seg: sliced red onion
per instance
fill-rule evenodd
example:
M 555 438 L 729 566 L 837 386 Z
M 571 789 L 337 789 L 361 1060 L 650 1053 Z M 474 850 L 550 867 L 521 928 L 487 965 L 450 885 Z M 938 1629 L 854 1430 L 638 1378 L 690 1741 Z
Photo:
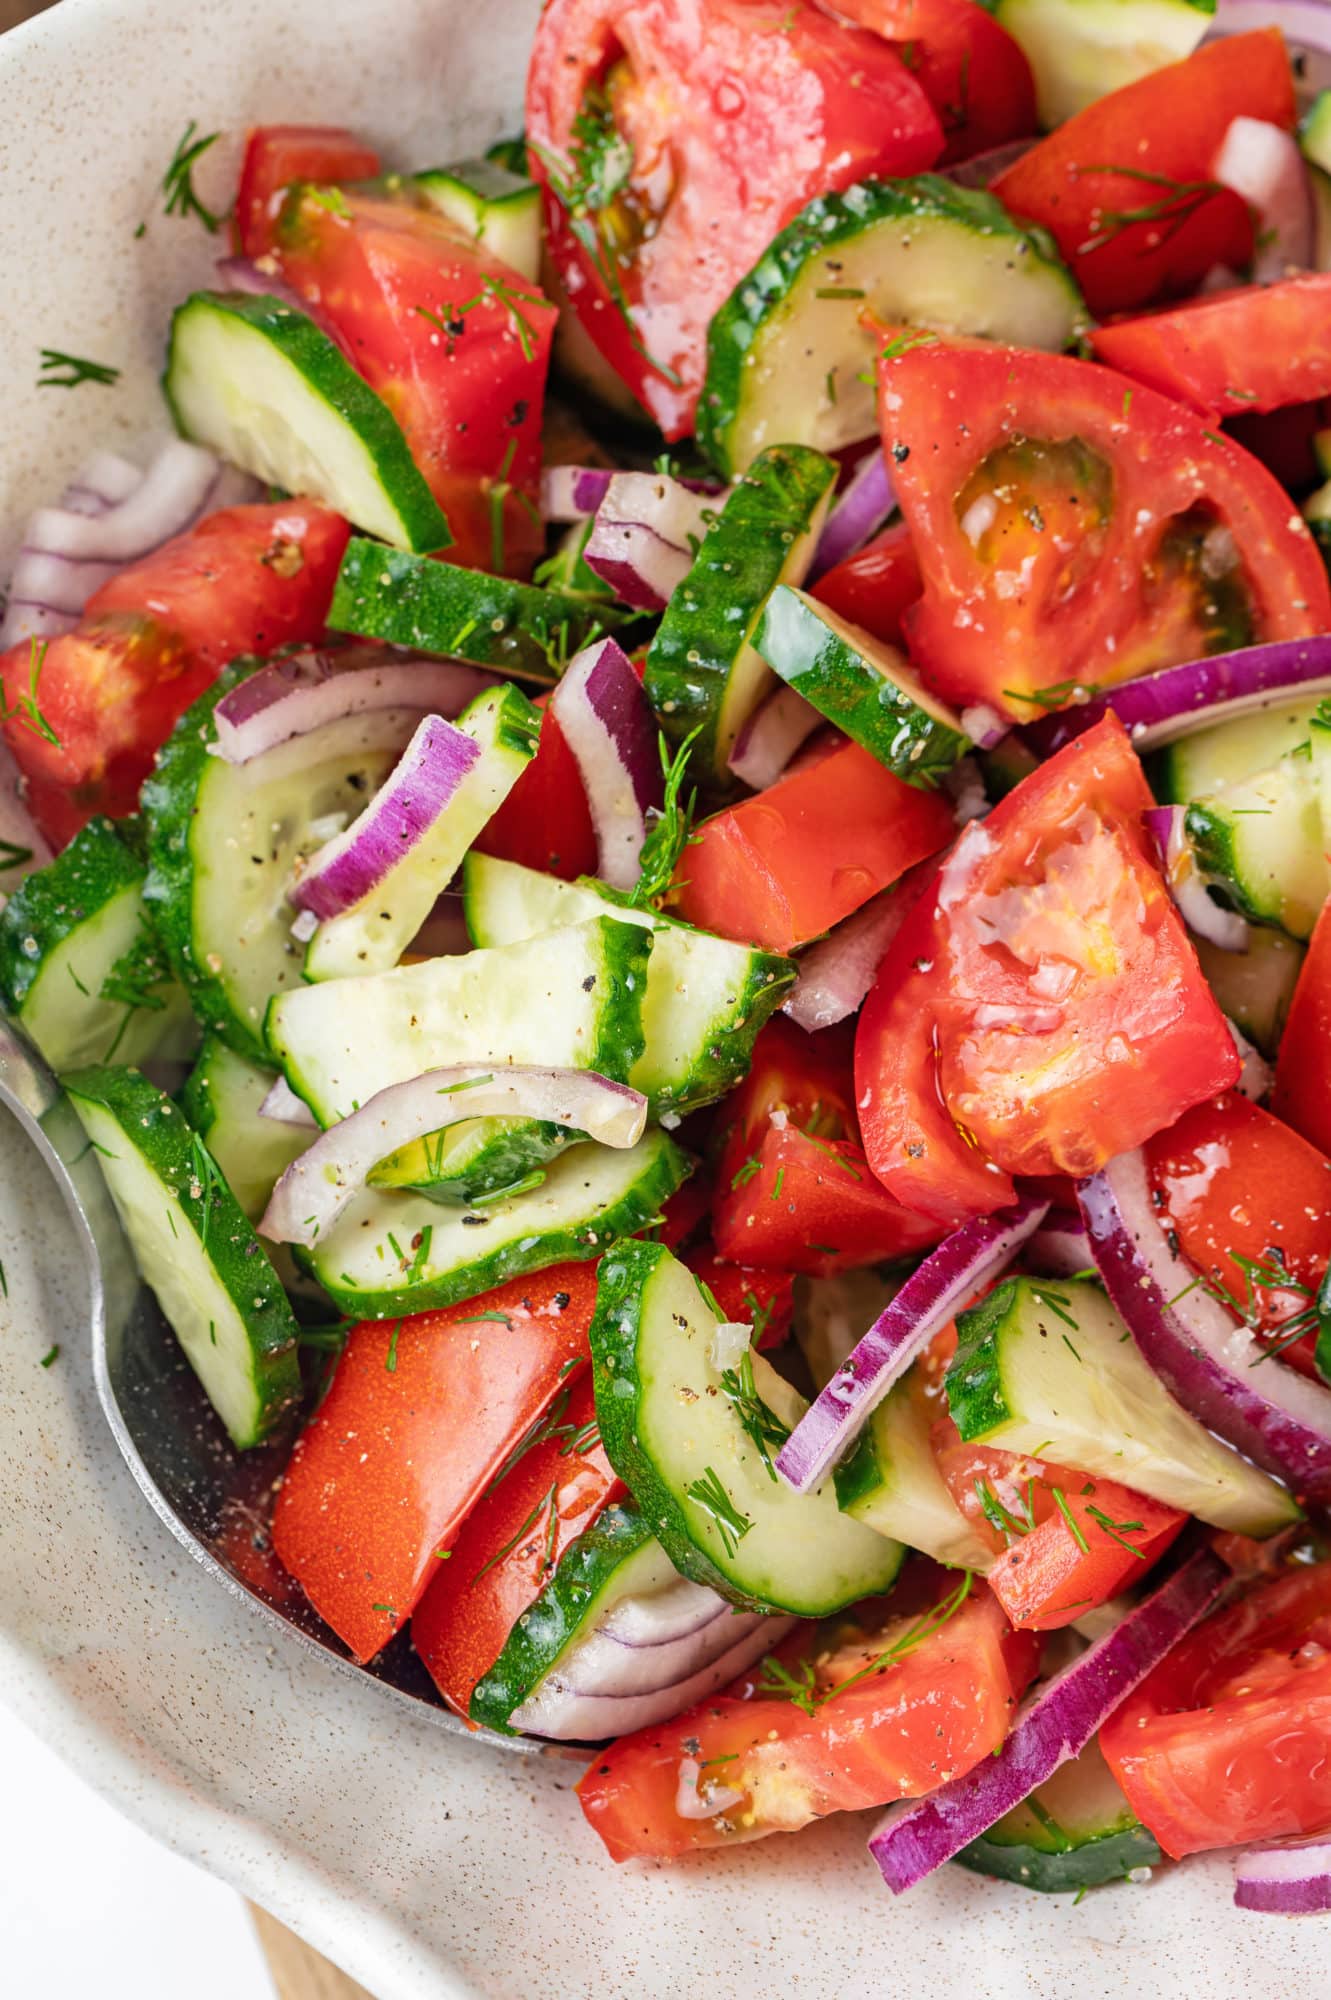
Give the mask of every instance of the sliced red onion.
M 1050 1203 L 1022 1196 L 1013 1207 L 997 1215 L 973 1219 L 944 1240 L 913 1272 L 803 1416 L 775 1459 L 776 1470 L 797 1493 L 813 1490 L 854 1441 L 870 1415 L 932 1337 L 989 1282 L 1000 1274 L 1044 1219 Z
M 541 512 L 547 521 L 570 524 L 590 518 L 600 506 L 613 475 L 609 468 L 561 465 L 545 467 L 541 474 L 540 491 Z
M 276 660 L 223 695 L 215 710 L 216 752 L 230 763 L 246 763 L 285 742 L 332 722 L 375 710 L 394 708 L 452 718 L 491 683 L 493 678 L 471 667 L 452 662 L 392 654 L 381 648 L 349 648 L 344 651 L 298 653 Z
M 801 955 L 797 979 L 782 1008 L 804 1030 L 814 1033 L 843 1021 L 858 1010 L 872 984 L 884 956 L 901 927 L 912 901 L 896 884 L 836 926 L 827 937 Z
M 897 504 L 883 448 L 877 444 L 864 455 L 844 487 L 833 501 L 804 584 L 808 588 L 838 563 L 859 551 L 886 522 Z
M 1248 1039 L 1234 1020 L 1226 1016 L 1226 1022 L 1243 1066 L 1234 1087 L 1246 1097 L 1255 1102 L 1260 1102 L 1268 1096 L 1274 1085 L 1275 1077 L 1274 1067 Z
M 461 1121 L 488 1117 L 536 1118 L 585 1133 L 602 1144 L 623 1148 L 634 1146 L 644 1129 L 647 1103 L 643 1094 L 591 1072 L 514 1066 L 500 1069 L 453 1064 L 385 1088 L 352 1115 L 329 1128 L 278 1180 L 259 1227 L 272 1240 L 312 1246 L 364 1184 L 376 1163 L 417 1140 Z
M 647 611 L 662 611 L 690 567 L 719 503 L 718 496 L 703 494 L 664 474 L 632 472 L 614 474 L 598 507 L 583 557 L 588 567 L 607 584 L 624 603 Z
M 1251 275 L 1255 282 L 1269 282 L 1310 266 L 1313 260 L 1314 209 L 1307 167 L 1295 137 L 1278 125 L 1241 115 L 1232 120 L 1210 167 L 1213 177 L 1236 192 L 1257 211 L 1260 224 Z M 1274 11 L 1267 20 L 1279 24 Z
M 1038 141 L 1033 137 L 1012 140 L 986 150 L 954 165 L 937 170 L 941 177 L 963 187 L 985 189 L 1004 172 L 1029 152 Z
M 942 774 L 940 788 L 952 802 L 954 820 L 959 828 L 988 816 L 991 808 L 982 773 L 975 759 L 968 755 L 962 757 L 950 770 Z
M 1044 1221 L 1028 1240 L 1022 1262 L 1038 1275 L 1070 1277 L 1093 1269 L 1094 1259 L 1089 1237 L 1080 1215 L 1071 1211 L 1051 1209 Z
M 1331 1497 L 1331 1390 L 1283 1365 L 1201 1283 L 1194 1271 L 1173 1250 L 1155 1212 L 1144 1153 L 1136 1151 L 1118 1157 L 1097 1175 L 1079 1184 L 1078 1198 L 1096 1262 L 1109 1295 L 1146 1360 L 1185 1410 L 1260 1466 L 1285 1480 L 1297 1494 L 1324 1501 Z
M 1251 935 L 1250 925 L 1236 912 L 1223 909 L 1210 895 L 1185 832 L 1186 808 L 1174 805 L 1149 809 L 1143 816 L 1156 842 L 1166 885 L 1189 930 L 1222 950 L 1241 954 L 1249 949 Z
M 1040 758 L 1049 757 L 1112 711 L 1119 717 L 1140 753 L 1160 747 L 1201 728 L 1267 709 L 1302 693 L 1312 702 L 1331 691 L 1331 634 L 1304 639 L 1279 641 L 1175 665 L 1097 693 L 1084 702 L 1041 717 L 1010 732 Z
M 423 718 L 393 772 L 355 820 L 308 859 L 289 889 L 288 899 L 295 908 L 312 910 L 322 921 L 338 917 L 381 888 L 393 871 L 408 861 L 415 863 L 450 806 L 464 778 L 482 754 L 476 741 L 435 714 Z
M 1277 26 L 1290 44 L 1331 55 L 1331 15 L 1324 0 L 1218 0 L 1211 36 L 1236 34 Z
M 1213 1605 L 1229 1577 L 1225 1564 L 1208 1548 L 1189 1556 L 1164 1583 L 1134 1607 L 1109 1631 L 1044 1684 L 1023 1704 L 1003 1745 L 964 1776 L 923 1797 L 891 1808 L 872 1834 L 868 1847 L 892 1892 L 900 1894 L 943 1865 L 1050 1778 L 1062 1764 L 1083 1752 L 1104 1721 Z
M 295 1126 L 317 1130 L 317 1122 L 308 1106 L 292 1089 L 284 1077 L 278 1076 L 259 1105 L 259 1115 L 263 1118 Z
M 282 277 L 274 258 L 272 270 L 266 270 L 242 256 L 219 260 L 215 268 L 218 284 L 221 290 L 275 298 L 306 317 L 313 317 L 310 305 Z
M 741 727 L 727 762 L 731 773 L 758 792 L 771 786 L 783 773 L 798 749 L 823 723 L 823 717 L 793 688 L 783 684 L 767 695 Z
M 1010 726 L 998 712 L 986 704 L 974 704 L 961 711 L 960 718 L 963 730 L 978 749 L 987 750 L 994 748 L 1010 733 Z
M 612 887 L 628 891 L 637 883 L 648 812 L 662 804 L 663 786 L 656 721 L 638 676 L 616 641 L 606 638 L 581 651 L 570 664 L 551 697 L 549 707 L 580 769 L 597 837 L 599 877 Z
M 1241 1909 L 1285 1916 L 1331 1913 L 1331 1837 L 1322 1833 L 1311 1838 L 1246 1849 L 1237 1858 L 1234 1903 Z

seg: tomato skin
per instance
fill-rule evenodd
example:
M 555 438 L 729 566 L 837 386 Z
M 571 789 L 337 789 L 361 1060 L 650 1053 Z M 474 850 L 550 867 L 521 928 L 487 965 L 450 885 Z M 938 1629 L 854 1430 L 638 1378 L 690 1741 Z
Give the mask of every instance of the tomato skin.
M 689 432 L 705 370 L 707 323 L 781 228 L 814 196 L 865 178 L 916 173 L 935 163 L 943 147 L 943 132 L 924 92 L 892 50 L 876 37 L 831 21 L 801 0 L 783 12 L 751 0 L 639 0 L 629 9 L 607 0 L 552 0 L 537 26 L 528 75 L 526 122 L 534 174 L 545 184 L 549 247 L 583 327 L 670 440 Z M 577 232 L 596 238 L 596 217 L 568 217 L 551 185 L 570 171 L 573 128 L 589 90 L 610 77 L 616 127 L 634 155 L 629 204 L 648 220 L 620 250 L 618 274 L 631 330 Z
M 1331 1822 L 1331 1565 L 1324 1563 L 1279 1574 L 1196 1626 L 1101 1727 L 1100 1745 L 1133 1810 L 1173 1858 L 1216 1847 L 1317 1833 Z
M 810 594 L 836 613 L 887 644 L 904 646 L 903 616 L 920 595 L 923 587 L 909 527 L 900 522 L 880 533 L 861 550 L 833 567 L 813 586 Z
M 357 370 L 397 416 L 417 464 L 449 519 L 455 542 L 443 559 L 486 570 L 527 571 L 544 546 L 544 531 L 535 502 L 540 466 L 542 409 L 556 310 L 533 285 L 438 215 L 407 203 L 347 193 L 329 208 L 314 189 L 293 193 L 282 212 L 276 247 L 283 275 L 342 344 Z
M 1149 854 L 1140 819 L 1152 799 L 1126 733 L 1112 713 L 1015 787 L 981 825 L 968 829 L 888 950 L 860 1016 L 856 1039 L 856 1100 L 867 1156 L 878 1178 L 898 1200 L 947 1227 L 1005 1206 L 1013 1197 L 1012 1175 L 1088 1174 L 1237 1079 L 1238 1060 L 1229 1030 L 1203 979 L 1185 931 Z
M 779 1347 L 789 1334 L 794 1312 L 793 1271 L 749 1266 L 719 1258 L 714 1252 L 705 1248 L 688 1253 L 683 1261 L 710 1290 L 727 1321 L 752 1324 L 756 1330 L 754 1343 L 760 1351 Z
M 831 11 L 895 44 L 938 115 L 947 142 L 938 164 L 949 165 L 1037 131 L 1034 79 L 1020 44 L 974 0 L 837 0 Z
M 1071 683 L 1109 684 L 1229 645 L 1307 636 L 1331 629 L 1331 589 L 1315 543 L 1285 492 L 1258 462 L 1179 405 L 1094 363 L 949 339 L 913 347 L 878 364 L 879 414 L 885 445 L 894 453 L 894 485 L 919 558 L 924 592 L 903 618 L 912 656 L 938 691 L 961 707 L 980 702 L 1013 719 L 1031 719 L 1034 694 Z M 1237 567 L 1208 582 L 1195 547 L 1203 522 L 1228 529 Z M 1241 603 L 1244 629 L 1235 637 L 1218 609 L 1226 590 Z M 1026 462 L 1045 452 L 1013 496 L 1011 454 Z M 1081 485 L 1058 469 L 1071 454 Z
M 536 753 L 473 844 L 477 851 L 571 880 L 597 872 L 598 845 L 580 769 L 555 716 L 544 709 Z
M 378 154 L 345 127 L 293 126 L 253 127 L 247 136 L 234 213 L 233 230 L 240 253 L 252 260 L 271 252 L 286 190 L 298 182 L 323 184 L 375 179 L 382 168 Z
M 412 1645 L 450 1706 L 465 1717 L 475 1686 L 497 1660 L 519 1616 L 535 1601 L 570 1543 L 592 1525 L 605 1506 L 623 1497 L 625 1490 L 605 1456 L 596 1425 L 591 1371 L 585 1371 L 556 1399 L 543 1421 L 550 1434 L 533 1443 L 497 1486 L 476 1502 L 459 1530 L 447 1560 L 439 1564 L 411 1618 Z
M 1110 366 L 1214 419 L 1265 412 L 1331 394 L 1331 273 L 1305 273 L 1265 286 L 1248 286 L 1189 302 L 1181 307 L 1092 329 L 1089 340 L 1097 356 Z
M 30 809 L 49 841 L 63 847 L 97 811 L 119 817 L 134 811 L 154 754 L 182 714 L 230 659 L 321 637 L 348 529 L 341 517 L 311 501 L 295 500 L 221 510 L 112 578 L 93 595 L 76 630 L 52 641 L 40 654 L 37 705 L 58 741 L 50 741 L 19 713 L 5 722 L 5 737 L 25 780 Z M 0 658 L 7 709 L 28 694 L 33 654 L 26 642 Z
M 679 914 L 697 927 L 783 953 L 821 934 L 944 845 L 955 829 L 950 806 L 941 794 L 910 786 L 890 773 L 857 744 L 842 741 L 824 755 L 802 760 L 765 791 L 702 822 L 682 857 L 671 901 Z
M 1003 1741 L 1013 1707 L 1035 1673 L 1039 1645 L 1032 1635 L 1012 1633 L 993 1598 L 977 1580 L 965 1602 L 939 1629 L 890 1667 L 819 1704 L 810 1716 L 789 1699 L 756 1693 L 757 1671 L 670 1722 L 621 1738 L 596 1757 L 577 1789 L 583 1812 L 615 1861 L 649 1855 L 663 1858 L 793 1830 L 827 1814 L 919 1795 L 971 1768 Z M 882 1625 L 880 1612 L 871 1626 L 849 1629 L 830 1660 L 825 1627 L 803 1626 L 778 1652 L 790 1668 L 817 1657 L 820 1690 L 847 1676 L 912 1627 L 909 1614 Z M 707 1817 L 681 1817 L 675 1800 L 690 1776 L 742 1797 Z M 930 1601 L 937 1602 L 957 1589 L 955 1574 L 943 1572 Z
M 1322 1153 L 1331 1156 L 1331 902 L 1320 913 L 1296 985 L 1278 1049 L 1275 1086 L 1271 1101 L 1272 1111 Z
M 1273 1335 L 1308 1306 L 1331 1259 L 1331 1161 L 1284 1122 L 1241 1095 L 1234 1093 L 1193 1106 L 1175 1125 L 1155 1135 L 1145 1146 L 1148 1169 L 1162 1227 L 1172 1232 L 1187 1263 L 1227 1292 L 1259 1335 Z M 1281 1351 L 1281 1361 L 1313 1375 L 1314 1332 Z M 1256 1261 L 1274 1276 L 1273 1262 L 1286 1271 L 1290 1285 L 1266 1285 L 1234 1261 L 1234 1254 Z
M 394 1322 L 364 1322 L 352 1330 L 326 1396 L 294 1447 L 278 1498 L 273 1527 L 274 1548 L 316 1609 L 362 1664 L 371 1659 L 408 1620 L 437 1569 L 435 1551 L 451 1539 L 509 1450 L 588 1357 L 587 1338 L 595 1303 L 595 1267 L 572 1263 L 520 1278 L 455 1307 Z M 507 1324 L 479 1317 L 501 1312 Z
M 1245 115 L 1292 130 L 1296 119 L 1292 75 L 1283 37 L 1274 27 L 1225 38 L 1097 100 L 998 176 L 991 189 L 1015 215 L 1048 228 L 1097 318 L 1188 292 L 1217 263 L 1242 271 L 1252 258 L 1253 226 L 1247 206 L 1233 191 L 1183 193 L 1162 213 L 1172 193 L 1143 174 L 1197 186 L 1210 180 L 1212 161 L 1234 116 Z M 1113 219 L 1154 208 L 1156 215 L 1120 228 Z

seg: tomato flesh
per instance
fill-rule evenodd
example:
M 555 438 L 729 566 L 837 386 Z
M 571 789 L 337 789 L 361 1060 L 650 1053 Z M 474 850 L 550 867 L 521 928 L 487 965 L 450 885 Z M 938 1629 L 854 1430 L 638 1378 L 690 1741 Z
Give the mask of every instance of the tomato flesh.
M 707 1286 L 727 1322 L 752 1324 L 754 1346 L 763 1350 L 779 1346 L 789 1334 L 794 1312 L 794 1285 L 792 1271 L 749 1266 L 729 1261 L 704 1248 L 687 1254 L 683 1260 L 700 1280 Z
M 1193 1629 L 1101 1727 L 1100 1745 L 1132 1808 L 1167 1852 L 1175 1858 L 1214 1847 L 1312 1834 L 1331 1824 L 1331 1566 L 1325 1563 L 1276 1576 Z
M 1187 292 L 1217 264 L 1242 271 L 1252 259 L 1254 223 L 1242 198 L 1211 179 L 1211 164 L 1234 117 L 1245 116 L 1293 130 L 1295 115 L 1292 75 L 1283 37 L 1275 28 L 1224 38 L 1105 96 L 1078 113 L 996 178 L 992 190 L 1015 215 L 1049 229 L 1097 318 Z
M 247 136 L 235 208 L 234 227 L 239 249 L 251 261 L 272 252 L 286 191 L 296 183 L 336 184 L 376 178 L 382 169 L 378 154 L 344 127 L 271 126 L 252 129 Z
M 939 165 L 949 165 L 1037 131 L 1034 80 L 1026 57 L 1018 42 L 974 0 L 839 0 L 834 12 L 895 46 L 937 113 L 946 141 Z
M 596 1757 L 577 1789 L 583 1811 L 615 1861 L 649 1855 L 663 1858 L 794 1830 L 833 1811 L 860 1809 L 922 1794 L 972 1768 L 1004 1740 L 1013 1707 L 1037 1669 L 1038 1643 L 1032 1635 L 1012 1633 L 994 1598 L 977 1580 L 953 1615 L 891 1665 L 843 1685 L 918 1627 L 918 1614 L 891 1615 L 907 1590 L 901 1585 L 887 1602 L 888 1620 L 864 1607 L 863 1622 L 801 1628 L 777 1653 L 787 1673 L 808 1679 L 807 1710 L 784 1695 L 766 1694 L 761 1669 L 669 1722 L 620 1739 Z M 935 1571 L 922 1612 L 957 1593 L 956 1577 Z M 677 1801 L 696 1792 L 699 1810 L 683 1815 Z
M 1331 1158 L 1331 902 L 1320 913 L 1296 985 L 1278 1050 L 1276 1080 L 1271 1102 L 1273 1112 L 1324 1154 Z
M 866 1151 L 875 1173 L 896 1199 L 948 1227 L 1013 1200 L 1013 1175 L 1088 1174 L 1174 1120 L 1187 1107 L 1235 1083 L 1239 1065 L 1233 1042 L 1146 845 L 1140 819 L 1152 799 L 1124 729 L 1111 714 L 1017 786 L 980 826 L 968 829 L 891 944 L 860 1016 L 856 1041 L 856 1099 Z
M 902 522 L 883 531 L 861 550 L 833 567 L 813 586 L 810 594 L 840 616 L 889 645 L 904 646 L 903 615 L 921 594 L 922 583 L 910 531 Z
M 1089 336 L 1096 355 L 1110 366 L 1216 420 L 1238 414 L 1257 414 L 1331 394 L 1331 273 L 1306 273 L 1266 286 L 1248 286 L 1195 301 L 1178 308 L 1097 328 Z
M 597 839 L 580 770 L 556 717 L 544 709 L 536 753 L 473 844 L 474 850 L 569 880 L 596 873 L 599 857 Z
M 587 1338 L 595 1303 L 595 1268 L 574 1263 L 520 1278 L 448 1310 L 423 1313 L 394 1323 L 366 1321 L 352 1330 L 323 1403 L 298 1439 L 280 1491 L 273 1524 L 273 1547 L 319 1613 L 361 1662 L 369 1661 L 408 1620 L 438 1568 L 437 1550 L 446 1547 L 509 1451 L 588 1357 Z

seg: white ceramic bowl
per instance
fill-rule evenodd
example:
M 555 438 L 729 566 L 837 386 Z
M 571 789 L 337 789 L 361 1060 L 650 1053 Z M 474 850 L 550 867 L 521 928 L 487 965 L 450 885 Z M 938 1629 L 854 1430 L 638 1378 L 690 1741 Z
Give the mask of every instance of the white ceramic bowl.
M 8 1300 L 0 1298 L 0 1694 L 84 1776 L 159 1837 L 270 1908 L 385 2000 L 684 1995 L 716 2000 L 857 2000 L 890 1993 L 954 2000 L 1146 2000 L 1228 1994 L 1271 2000 L 1326 1993 L 1325 1932 L 1234 1912 L 1228 1862 L 1215 1859 L 1070 1905 L 951 1870 L 893 1903 L 864 1852 L 864 1816 L 673 1867 L 612 1868 L 575 1808 L 567 1762 L 508 1757 L 453 1737 L 287 1640 L 191 1562 L 140 1495 L 101 1421 L 88 1369 L 85 1298 L 71 1265 L 69 1227 L 21 1133 L 0 1116 L 0 1209 Z M 131 445 L 162 419 L 155 383 L 168 307 L 207 274 L 215 247 L 196 223 L 163 219 L 159 180 L 187 120 L 225 133 L 198 180 L 225 207 L 244 127 L 258 120 L 340 121 L 366 130 L 401 165 L 468 152 L 518 125 L 530 0 L 68 0 L 0 43 L 0 378 L 0 574 L 22 513 L 54 492 L 89 444 Z M 46 345 L 122 367 L 117 387 L 37 392 L 38 350 Z M 22 1802 L 8 1797 L 1 1843 L 22 1837 Z M 60 1361 L 38 1365 L 55 1340 Z

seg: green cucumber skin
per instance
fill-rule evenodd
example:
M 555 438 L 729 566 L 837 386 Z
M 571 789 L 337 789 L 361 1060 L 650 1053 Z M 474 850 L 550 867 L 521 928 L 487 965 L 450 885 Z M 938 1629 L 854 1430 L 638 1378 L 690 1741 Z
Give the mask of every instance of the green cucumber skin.
M 651 1530 L 632 1503 L 607 1506 L 590 1528 L 570 1544 L 540 1594 L 516 1621 L 497 1660 L 475 1687 L 469 1707 L 470 1719 L 497 1731 L 513 1735 L 508 1718 L 519 1708 L 577 1635 L 588 1606 L 596 1601 L 616 1569 L 651 1540 Z
M 798 538 L 836 478 L 833 462 L 807 446 L 776 446 L 761 454 L 733 488 L 683 581 L 672 595 L 647 658 L 643 685 L 669 739 L 676 744 L 700 727 L 696 764 L 721 776 L 717 730 L 733 663 L 739 651 L 736 607 L 748 607 L 751 627 L 778 581 L 791 543 Z
M 391 411 L 311 318 L 273 296 L 202 292 L 191 295 L 173 314 L 161 387 L 179 432 L 188 437 L 172 394 L 171 379 L 175 341 L 193 311 L 208 310 L 233 317 L 271 341 L 306 382 L 361 438 L 388 490 L 410 548 L 434 553 L 450 547 L 454 539 L 446 518 L 415 461 L 403 433 Z
M 1007 1279 L 991 1291 L 977 1306 L 957 1316 L 958 1346 L 945 1378 L 948 1410 L 963 1441 L 969 1442 L 984 1437 L 1010 1419 L 1012 1413 L 1004 1397 L 1001 1370 L 1002 1331 L 1011 1313 L 1019 1308 L 1021 1294 L 1017 1280 Z
M 833 1467 L 833 1478 L 838 1507 L 843 1512 L 852 1513 L 856 1503 L 866 1499 L 876 1492 L 882 1482 L 882 1475 L 872 1427 L 866 1424 L 848 1455 Z
M 1163 1858 L 1157 1842 L 1143 1826 L 1135 1826 L 1058 1853 L 1023 1844 L 1004 1844 L 986 1834 L 967 1846 L 954 1859 L 972 1872 L 1015 1883 L 1043 1893 L 1067 1892 L 1127 1879 L 1130 1870 L 1158 1866 Z
M 141 861 L 133 854 L 111 820 L 100 815 L 89 821 L 55 860 L 26 877 L 0 913 L 0 999 L 8 1011 L 18 1016 L 51 951 L 67 940 L 89 915 L 101 909 L 115 894 L 142 884 L 146 871 Z
M 445 1139 L 465 1132 L 465 1149 L 455 1149 L 456 1157 L 445 1150 L 436 1154 L 437 1170 L 431 1167 L 430 1156 L 431 1139 L 421 1140 L 376 1164 L 367 1177 L 368 1186 L 410 1190 L 444 1206 L 464 1206 L 512 1186 L 533 1171 L 547 1165 L 583 1136 L 543 1120 L 494 1118 L 478 1120 L 440 1135 Z
M 933 788 L 971 747 L 970 740 L 918 706 L 906 690 L 867 662 L 862 663 L 840 634 L 832 631 L 796 593 L 779 585 L 765 605 L 755 639 L 756 648 L 780 677 L 898 778 L 923 788 Z
M 437 562 L 353 535 L 342 560 L 328 617 L 329 627 L 464 661 L 546 684 L 554 683 L 570 658 L 598 632 L 619 624 L 627 614 L 603 603 Z
M 373 1293 L 352 1288 L 334 1272 L 318 1267 L 315 1254 L 297 1250 L 298 1261 L 311 1272 L 343 1313 L 358 1319 L 385 1319 L 451 1306 L 513 1279 L 563 1261 L 591 1261 L 603 1255 L 608 1244 L 620 1237 L 630 1237 L 653 1222 L 663 1204 L 689 1176 L 695 1162 L 662 1133 L 656 1160 L 621 1199 L 599 1212 L 591 1222 L 508 1243 L 489 1256 L 481 1254 L 465 1266 L 414 1284 L 389 1286 Z M 497 1212 L 497 1203 L 483 1212 L 488 1216 Z
M 169 1190 L 247 1327 L 260 1399 L 260 1412 L 253 1434 L 232 1439 L 243 1450 L 268 1438 L 301 1396 L 297 1324 L 284 1290 L 261 1243 L 216 1166 L 206 1181 L 199 1174 L 198 1149 L 203 1145 L 176 1104 L 135 1069 L 97 1066 L 74 1072 L 62 1080 L 69 1097 L 103 1108 L 114 1120 L 160 1182 Z

